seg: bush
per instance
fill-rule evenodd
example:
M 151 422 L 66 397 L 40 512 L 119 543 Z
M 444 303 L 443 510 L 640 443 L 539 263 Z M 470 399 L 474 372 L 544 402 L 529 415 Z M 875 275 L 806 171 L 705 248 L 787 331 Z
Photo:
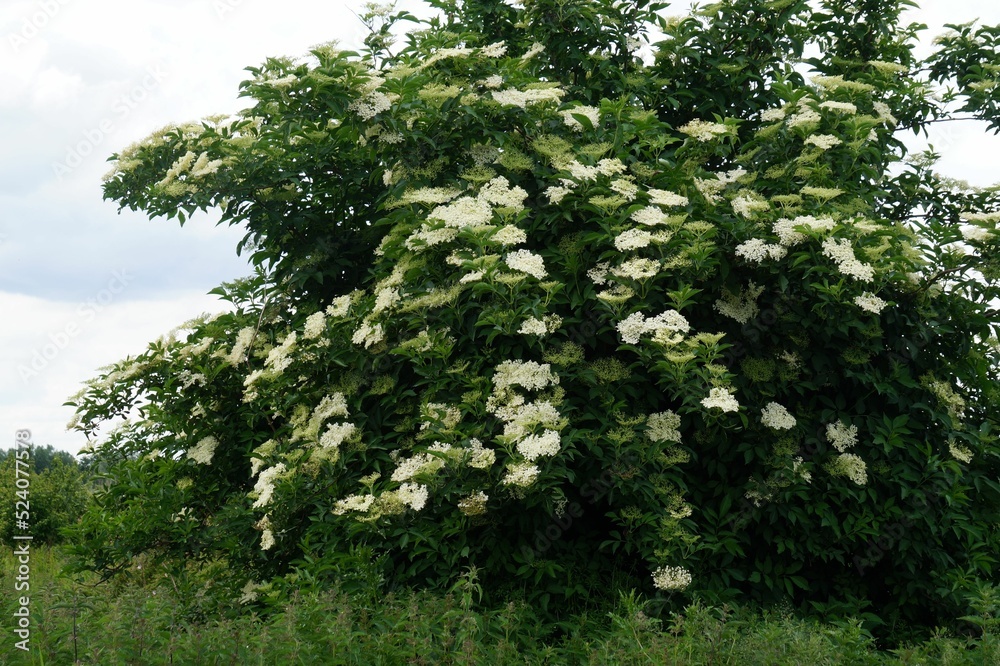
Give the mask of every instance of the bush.
M 363 55 L 317 46 L 306 61 L 268 59 L 241 88 L 256 104 L 241 115 L 166 128 L 118 155 L 104 192 L 123 206 L 183 220 L 195 210 L 219 207 L 224 222 L 244 225 L 259 275 L 218 289 L 236 310 L 192 322 L 91 382 L 74 403 L 86 434 L 142 404 L 144 418 L 110 431 L 93 453 L 110 482 L 82 523 L 78 556 L 92 567 L 114 571 L 142 551 L 185 565 L 222 557 L 232 563 L 233 589 L 251 597 L 282 593 L 281 577 L 335 578 L 345 563 L 367 555 L 385 584 L 448 587 L 463 568 L 478 567 L 489 598 L 523 598 L 554 614 L 585 606 L 591 590 L 640 585 L 670 609 L 696 595 L 718 604 L 736 597 L 842 616 L 867 612 L 869 622 L 936 624 L 967 611 L 966 594 L 995 577 L 998 508 L 996 299 L 997 191 L 966 188 L 935 173 L 931 152 L 908 161 L 898 131 L 923 129 L 961 109 L 997 123 L 985 69 L 968 66 L 970 53 L 1000 65 L 986 28 L 944 39 L 926 63 L 912 54 L 916 29 L 899 27 L 897 2 L 853 11 L 837 2 L 727 0 L 680 19 L 662 19 L 660 3 L 534 0 L 518 10 L 494 1 L 438 2 L 442 15 L 391 55 L 383 39 L 398 16 L 372 11 L 373 34 Z M 794 67 L 807 45 L 824 48 L 809 84 Z M 652 23 L 666 34 L 644 63 L 636 39 Z M 937 101 L 932 88 L 957 83 L 960 91 Z

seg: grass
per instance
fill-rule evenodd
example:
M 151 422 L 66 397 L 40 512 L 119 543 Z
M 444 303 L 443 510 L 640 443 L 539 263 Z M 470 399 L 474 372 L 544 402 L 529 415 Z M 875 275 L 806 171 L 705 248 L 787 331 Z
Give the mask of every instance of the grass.
M 31 650 L 26 653 L 15 648 L 14 621 L 18 593 L 11 593 L 16 563 L 9 550 L 0 556 L 3 643 L 0 647 L 0 664 L 198 665 L 247 664 L 645 664 L 733 666 L 913 664 L 978 665 L 1000 663 L 1000 643 L 988 630 L 993 627 L 987 617 L 981 623 L 987 630 L 979 640 L 938 635 L 922 644 L 880 653 L 858 621 L 826 626 L 785 614 L 693 605 L 665 622 L 646 616 L 642 598 L 624 594 L 615 605 L 599 612 L 575 616 L 557 625 L 542 622 L 527 605 L 512 603 L 496 608 L 477 608 L 474 581 L 464 580 L 449 594 L 410 592 L 383 596 L 348 594 L 335 589 L 319 593 L 296 594 L 280 612 L 262 616 L 204 592 L 205 588 L 189 588 L 164 573 L 138 569 L 116 582 L 96 585 L 92 579 L 77 581 L 61 574 L 65 560 L 59 549 L 39 548 L 31 551 Z

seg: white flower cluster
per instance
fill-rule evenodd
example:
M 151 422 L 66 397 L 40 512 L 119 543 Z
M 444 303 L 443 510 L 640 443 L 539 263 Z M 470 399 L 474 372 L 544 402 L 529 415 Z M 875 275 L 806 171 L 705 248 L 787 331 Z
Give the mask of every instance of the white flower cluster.
M 598 127 L 600 122 L 600 109 L 592 106 L 580 105 L 560 112 L 566 125 L 575 131 L 581 132 L 585 129 L 582 123 L 573 116 L 578 115 L 586 117 L 594 128 Z
M 377 89 L 386 81 L 381 77 L 372 75 L 360 90 L 362 96 L 352 101 L 348 108 L 364 120 L 370 120 L 380 113 L 390 109 L 392 102 L 390 97 Z
M 240 330 L 237 335 L 236 341 L 231 351 L 225 356 L 224 360 L 232 365 L 236 365 L 244 361 L 247 353 L 255 336 L 256 330 L 254 326 L 249 326 Z
M 479 49 L 478 55 L 488 58 L 501 58 L 507 53 L 507 47 L 504 41 L 500 41 L 486 46 Z
M 277 375 L 284 371 L 292 362 L 291 352 L 295 349 L 297 341 L 297 332 L 292 332 L 283 340 L 281 344 L 270 351 L 265 362 L 265 368 L 270 372 Z
M 557 454 L 560 449 L 560 438 L 559 433 L 553 430 L 546 430 L 541 434 L 533 434 L 526 437 L 517 443 L 517 450 L 527 461 L 533 461 L 542 456 L 551 456 Z
M 665 214 L 662 210 L 655 206 L 647 206 L 632 213 L 631 219 L 640 224 L 648 226 L 666 225 L 669 221 L 669 216 Z
M 479 439 L 473 438 L 470 440 L 468 466 L 477 469 L 488 469 L 495 463 L 496 457 L 495 451 L 484 447 Z
M 404 483 L 393 494 L 396 500 L 416 511 L 421 510 L 426 504 L 428 497 L 428 489 L 426 485 L 413 483 Z
M 483 198 L 465 196 L 451 203 L 439 206 L 426 216 L 429 221 L 441 221 L 447 227 L 458 229 L 465 227 L 481 227 L 489 224 L 493 216 L 493 210 L 488 201 Z
M 397 305 L 400 301 L 401 297 L 398 289 L 389 287 L 385 287 L 376 292 L 376 299 L 372 310 L 372 314 L 377 314 Z
M 368 494 L 362 495 L 352 495 L 340 500 L 336 502 L 332 511 L 336 515 L 343 515 L 349 511 L 366 512 L 370 509 L 375 500 L 374 495 Z
M 670 410 L 664 411 L 665 412 L 650 414 L 647 419 L 646 426 L 646 435 L 651 441 L 658 442 L 668 441 L 677 443 L 681 443 L 681 434 L 679 430 L 681 419 L 679 415 Z
M 881 312 L 887 305 L 886 301 L 868 292 L 864 292 L 863 294 L 854 298 L 854 302 L 862 309 L 879 315 Z
M 857 113 L 857 106 L 852 103 L 847 102 L 829 101 L 825 101 L 820 104 L 820 108 L 827 109 L 848 115 L 852 115 Z
M 327 307 L 325 311 L 328 317 L 337 318 L 345 316 L 348 312 L 350 308 L 351 302 L 350 296 L 340 296 L 342 297 L 335 298 L 331 304 Z
M 512 485 L 520 487 L 527 487 L 531 485 L 536 481 L 540 471 L 537 466 L 526 462 L 522 463 L 516 462 L 508 465 L 506 474 L 502 480 L 503 485 Z
M 720 136 L 731 134 L 733 129 L 723 124 L 710 122 L 702 120 L 694 120 L 678 128 L 679 131 L 690 136 L 696 140 L 705 142 L 710 141 Z
M 478 194 L 478 198 L 491 204 L 516 211 L 525 210 L 524 201 L 529 195 L 523 188 L 516 186 L 512 187 L 506 178 L 498 176 L 482 186 Z
M 211 436 L 207 436 L 202 439 L 193 447 L 187 453 L 187 458 L 192 459 L 197 463 L 206 465 L 210 464 L 216 449 L 219 443 L 215 437 Z
M 967 464 L 972 462 L 973 452 L 966 446 L 956 443 L 953 439 L 949 439 L 949 451 L 954 458 Z
M 314 339 L 320 337 L 325 330 L 325 324 L 326 314 L 322 311 L 318 311 L 307 318 L 304 328 L 303 335 L 303 339 Z
M 356 433 L 356 427 L 353 423 L 345 423 L 330 424 L 319 440 L 319 444 L 323 449 L 334 450 L 338 449 L 343 442 L 351 438 Z
M 783 108 L 773 108 L 764 110 L 761 114 L 761 122 L 772 122 L 784 120 L 788 112 Z
M 865 461 L 855 454 L 846 453 L 842 453 L 835 456 L 826 466 L 826 470 L 833 476 L 842 476 L 849 479 L 859 486 L 865 485 L 867 481 L 867 469 Z
M 463 514 L 469 516 L 475 516 L 485 514 L 488 500 L 488 495 L 481 491 L 477 491 L 462 499 L 457 503 L 458 507 Z
M 529 274 L 540 280 L 544 278 L 547 274 L 542 257 L 527 250 L 522 249 L 508 254 L 505 258 L 505 263 L 514 270 Z
M 286 467 L 283 463 L 279 463 L 261 472 L 255 485 L 253 493 L 257 495 L 257 499 L 252 508 L 259 508 L 265 506 L 271 502 L 274 489 L 274 485 L 286 472 Z
M 812 135 L 805 140 L 805 145 L 812 145 L 824 151 L 828 150 L 842 143 L 840 139 L 832 135 Z
M 796 425 L 796 419 L 790 414 L 786 408 L 779 404 L 772 401 L 767 404 L 761 411 L 761 420 L 764 425 L 775 430 L 788 430 L 792 428 Z
M 504 390 L 516 385 L 529 390 L 539 390 L 551 385 L 559 385 L 559 375 L 552 373 L 550 364 L 542 364 L 532 361 L 521 361 L 507 360 L 497 366 L 493 379 L 495 389 Z
M 526 319 L 522 324 L 519 330 L 519 334 L 543 336 L 557 331 L 562 322 L 562 318 L 557 315 L 546 315 L 543 320 L 533 317 Z
M 763 292 L 764 288 L 750 281 L 746 288 L 741 290 L 740 294 L 736 295 L 726 292 L 724 298 L 716 300 L 714 307 L 718 312 L 735 320 L 742 324 L 746 324 L 759 313 L 759 308 L 756 302 L 757 297 Z
M 616 237 L 614 241 L 615 246 L 620 252 L 647 247 L 650 243 L 652 236 L 650 232 L 639 229 L 630 229 L 623 232 Z
M 673 333 L 687 333 L 690 329 L 690 325 L 684 316 L 675 311 L 668 310 L 655 317 L 647 319 L 641 312 L 636 312 L 617 324 L 617 329 L 624 343 L 635 345 L 639 343 L 642 336 L 648 334 L 658 335 L 665 331 Z
M 420 474 L 434 474 L 445 466 L 445 458 L 427 451 L 413 456 L 399 462 L 391 477 L 392 481 L 400 482 L 408 480 Z M 443 454 L 451 450 L 450 445 L 437 444 L 430 449 Z
M 829 238 L 824 239 L 822 247 L 824 255 L 834 260 L 839 270 L 842 274 L 851 276 L 861 281 L 868 282 L 874 280 L 874 269 L 871 265 L 863 263 L 855 257 L 853 247 L 848 239 L 837 239 Z
M 527 235 L 524 230 L 512 225 L 506 225 L 495 232 L 491 238 L 491 240 L 504 246 L 516 245 L 527 242 Z
M 384 340 L 384 330 L 381 323 L 372 323 L 369 319 L 365 319 L 352 336 L 352 342 L 355 344 L 363 344 L 367 348 Z
M 732 198 L 731 205 L 734 212 L 744 218 L 748 219 L 754 216 L 755 212 L 764 212 L 770 210 L 770 203 L 753 195 L 743 195 Z
M 633 258 L 625 261 L 621 264 L 611 270 L 611 274 L 621 278 L 639 281 L 648 279 L 654 277 L 659 273 L 660 267 L 660 263 L 656 260 L 648 258 Z
M 704 398 L 701 402 L 705 407 L 710 408 L 717 407 L 725 412 L 738 411 L 740 405 L 730 389 L 716 387 L 711 389 L 708 397 Z
M 817 232 L 832 230 L 837 223 L 831 218 L 817 218 L 810 215 L 797 217 L 793 220 L 785 218 L 780 219 L 773 224 L 773 232 L 779 237 L 781 245 L 788 246 L 793 246 L 806 240 L 806 236 L 795 228 L 803 226 Z
M 826 435 L 827 439 L 837 451 L 842 453 L 853 446 L 857 443 L 858 428 L 855 425 L 845 426 L 842 422 L 838 421 L 826 425 Z
M 650 198 L 650 202 L 657 205 L 670 207 L 679 206 L 686 206 L 689 202 L 688 198 L 683 196 L 666 190 L 654 189 L 648 189 L 647 194 Z
M 565 91 L 558 87 L 531 89 L 522 91 L 512 87 L 502 91 L 492 91 L 491 95 L 495 101 L 505 106 L 514 106 L 525 108 L 530 105 L 548 102 L 558 103 L 565 94 Z
M 735 251 L 736 255 L 742 257 L 748 261 L 760 264 L 766 259 L 778 260 L 786 256 L 787 250 L 783 245 L 777 244 L 771 244 L 761 239 L 752 239 L 737 246 Z
M 693 579 L 691 573 L 682 567 L 677 567 L 665 566 L 657 569 L 653 572 L 652 576 L 655 588 L 666 591 L 682 590 L 688 587 L 691 583 Z
M 718 199 L 718 194 L 721 192 L 729 185 L 736 182 L 747 174 L 746 170 L 742 168 L 738 168 L 724 173 L 716 173 L 713 178 L 708 178 L 704 179 L 696 178 L 694 182 L 696 188 L 702 196 L 711 203 L 715 203 Z

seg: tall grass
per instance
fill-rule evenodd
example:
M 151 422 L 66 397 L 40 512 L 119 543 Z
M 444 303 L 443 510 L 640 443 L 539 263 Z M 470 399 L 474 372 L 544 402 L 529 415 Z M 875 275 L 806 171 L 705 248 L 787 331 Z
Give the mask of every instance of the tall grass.
M 29 654 L 15 649 L 12 619 L 16 601 L 13 585 L 14 560 L 8 550 L 0 558 L 3 581 L 3 643 L 0 647 L 0 662 L 7 664 L 98 664 L 102 666 L 161 664 L 374 664 L 659 664 L 731 666 L 913 664 L 979 665 L 1000 663 L 1000 644 L 993 635 L 992 600 L 985 599 L 981 614 L 964 620 L 966 626 L 979 626 L 982 635 L 976 640 L 939 635 L 920 645 L 880 653 L 858 621 L 826 626 L 785 614 L 693 605 L 664 622 L 648 616 L 642 598 L 627 594 L 606 609 L 578 615 L 560 624 L 543 623 L 528 606 L 514 602 L 495 608 L 477 608 L 475 579 L 465 578 L 448 594 L 409 592 L 384 596 L 348 594 L 336 589 L 296 595 L 278 612 L 262 615 L 212 595 L 204 580 L 194 584 L 158 570 L 137 568 L 115 582 L 99 584 L 92 578 L 75 579 L 61 574 L 64 561 L 59 549 L 39 548 L 31 553 L 31 592 L 32 630 Z

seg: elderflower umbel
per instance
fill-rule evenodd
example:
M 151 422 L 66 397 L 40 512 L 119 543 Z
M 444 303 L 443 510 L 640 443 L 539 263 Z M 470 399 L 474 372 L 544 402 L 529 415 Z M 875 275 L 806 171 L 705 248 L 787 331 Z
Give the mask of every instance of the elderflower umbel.
M 278 478 L 286 472 L 286 467 L 283 463 L 279 463 L 262 471 L 255 485 L 254 492 L 258 497 L 252 508 L 259 508 L 269 504 L 272 498 L 275 483 Z
M 336 515 L 342 515 L 349 511 L 367 512 L 374 502 L 375 497 L 369 493 L 365 495 L 352 495 L 340 500 L 336 502 L 332 512 Z
M 496 455 L 494 450 L 483 447 L 481 441 L 475 438 L 471 438 L 469 444 L 470 444 L 469 451 L 470 455 L 467 464 L 468 466 L 477 469 L 488 469 L 495 463 Z
M 384 338 L 384 331 L 382 325 L 378 323 L 374 324 L 365 319 L 352 337 L 353 344 L 363 344 L 367 348 L 383 340 Z
M 849 479 L 859 486 L 865 485 L 867 481 L 866 465 L 865 461 L 855 454 L 846 453 L 842 453 L 835 456 L 832 461 L 826 465 L 826 469 L 832 476 L 842 476 Z
M 615 247 L 621 252 L 646 247 L 650 244 L 651 236 L 650 232 L 639 229 L 630 229 L 623 232 L 616 237 L 614 241 Z
M 866 292 L 861 295 L 854 298 L 854 302 L 862 309 L 879 315 L 881 312 L 887 305 L 886 301 L 868 292 Z
M 195 460 L 196 463 L 210 465 L 216 449 L 219 443 L 215 437 L 211 436 L 207 436 L 199 441 L 196 445 L 187 452 L 187 458 Z
M 677 129 L 686 134 L 699 141 L 707 142 L 712 140 L 719 136 L 730 134 L 732 130 L 724 124 L 716 123 L 700 120 L 693 120 Z
M 488 495 L 479 490 L 458 501 L 458 507 L 463 514 L 467 516 L 475 516 L 485 514 L 488 500 Z
M 769 258 L 773 260 L 777 260 L 783 258 L 787 253 L 787 249 L 783 246 L 779 244 L 770 244 L 760 239 L 752 239 L 737 246 L 735 251 L 736 255 L 742 257 L 748 261 L 756 263 L 760 263 Z
M 701 402 L 705 407 L 710 408 L 717 407 L 725 412 L 738 411 L 739 404 L 730 389 L 720 388 L 716 387 L 711 389 L 708 397 L 704 398 Z
M 491 240 L 505 246 L 515 245 L 527 242 L 527 236 L 524 230 L 512 225 L 508 225 L 501 228 L 493 234 Z
M 543 321 L 532 316 L 523 322 L 518 332 L 521 334 L 544 336 L 548 334 L 548 329 L 544 321 Z
M 546 430 L 540 435 L 534 434 L 527 437 L 517 444 L 517 451 L 529 461 L 533 461 L 542 456 L 549 456 L 554 455 L 559 452 L 560 444 L 560 438 L 558 432 L 551 430 Z
M 415 511 L 421 510 L 426 504 L 428 497 L 428 489 L 426 485 L 413 483 L 403 483 L 395 493 L 395 497 L 404 504 L 409 506 Z
M 678 567 L 665 566 L 657 569 L 653 572 L 652 576 L 655 588 L 666 591 L 682 590 L 688 587 L 691 583 L 693 579 L 691 573 L 682 567 Z
M 823 254 L 835 261 L 839 270 L 842 274 L 852 276 L 859 280 L 867 282 L 874 280 L 874 269 L 871 265 L 862 263 L 855 258 L 853 247 L 848 239 L 825 238 L 823 242 Z
M 761 416 L 761 420 L 764 425 L 775 430 L 787 430 L 793 428 L 796 423 L 796 419 L 788 412 L 786 408 L 775 402 L 770 402 L 762 409 Z
M 325 321 L 326 315 L 322 310 L 309 316 L 306 321 L 303 333 L 303 339 L 313 339 L 319 337 L 325 330 Z
M 523 272 L 533 276 L 540 280 L 547 275 L 542 257 L 527 250 L 518 250 L 506 256 L 505 263 L 511 268 L 517 271 Z
M 351 300 L 349 296 L 342 296 L 337 298 L 327 307 L 325 311 L 328 316 L 336 318 L 345 316 L 348 312 L 351 304 Z
M 586 117 L 590 122 L 593 127 L 598 127 L 600 120 L 600 110 L 592 106 L 581 105 L 560 112 L 565 124 L 575 131 L 581 132 L 585 129 L 583 125 L 574 115 L 578 115 Z
M 805 144 L 808 145 L 812 145 L 824 151 L 834 147 L 842 143 L 840 139 L 832 135 L 812 135 L 806 139 Z
M 649 439 L 655 442 L 659 442 L 668 441 L 677 443 L 681 443 L 681 435 L 679 429 L 681 422 L 680 416 L 670 410 L 664 411 L 665 412 L 650 414 L 647 419 L 646 427 L 646 434 Z
M 650 189 L 646 192 L 650 198 L 651 203 L 662 206 L 672 207 L 675 206 L 686 206 L 689 202 L 688 198 L 666 190 L 654 189 Z
M 513 463 L 508 465 L 507 472 L 502 481 L 503 485 L 512 485 L 520 487 L 527 487 L 533 484 L 536 480 L 540 472 L 538 467 L 529 463 Z
M 826 435 L 827 439 L 834 447 L 837 451 L 842 453 L 857 443 L 858 428 L 855 425 L 845 426 L 842 422 L 838 421 L 826 425 Z

